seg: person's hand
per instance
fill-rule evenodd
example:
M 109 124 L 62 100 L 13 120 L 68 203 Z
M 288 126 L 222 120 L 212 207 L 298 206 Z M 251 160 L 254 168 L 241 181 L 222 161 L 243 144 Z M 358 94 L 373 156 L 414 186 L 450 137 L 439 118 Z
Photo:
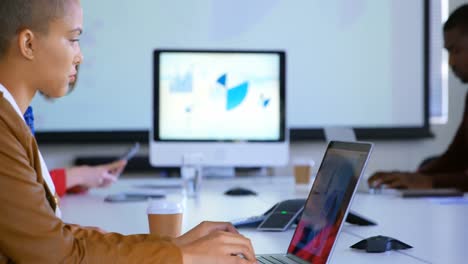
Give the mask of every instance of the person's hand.
M 256 263 L 255 255 L 250 240 L 239 234 L 235 228 L 230 223 L 214 222 L 204 222 L 199 225 L 180 237 L 174 239 L 174 243 L 180 247 L 183 255 L 183 263 L 202 263 L 206 264 L 217 263 L 238 263 L 243 264 L 252 263 Z
M 368 179 L 368 183 L 370 187 L 377 188 L 381 187 L 383 185 L 388 188 L 403 189 L 428 189 L 433 188 L 433 184 L 432 179 L 430 176 L 419 173 L 397 172 L 377 172 Z
M 66 170 L 67 184 L 67 189 L 76 186 L 81 186 L 89 188 L 96 187 L 104 187 L 108 186 L 117 180 L 118 177 L 124 169 L 128 161 L 123 160 L 119 160 L 114 162 L 106 164 L 95 166 L 80 166 L 72 167 Z
M 230 232 L 234 234 L 240 234 L 237 230 L 231 223 L 225 222 L 216 222 L 204 221 L 189 231 L 182 235 L 174 239 L 174 243 L 180 246 L 188 244 L 205 236 L 216 231 L 221 231 Z

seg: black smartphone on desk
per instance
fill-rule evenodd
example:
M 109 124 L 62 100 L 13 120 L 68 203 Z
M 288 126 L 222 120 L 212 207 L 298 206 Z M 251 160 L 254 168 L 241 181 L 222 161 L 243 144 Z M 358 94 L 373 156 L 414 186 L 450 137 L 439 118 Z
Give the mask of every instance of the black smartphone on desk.
M 165 194 L 143 194 L 135 193 L 137 194 L 127 193 L 118 193 L 116 194 L 112 194 L 105 197 L 104 201 L 107 202 L 116 203 L 123 202 L 127 202 L 144 201 L 150 199 L 158 199 L 165 198 Z
M 465 196 L 463 192 L 457 189 L 451 188 L 447 188 L 449 189 L 415 189 L 401 190 L 401 196 L 404 198 L 414 198 L 433 197 L 460 197 Z

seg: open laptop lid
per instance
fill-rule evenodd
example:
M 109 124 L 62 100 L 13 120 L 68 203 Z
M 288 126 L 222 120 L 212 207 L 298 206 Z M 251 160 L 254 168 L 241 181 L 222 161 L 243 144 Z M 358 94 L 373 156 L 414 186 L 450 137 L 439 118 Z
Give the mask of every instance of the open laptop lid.
M 367 163 L 372 146 L 370 143 L 348 142 L 331 141 L 329 144 L 309 195 L 302 215 L 289 246 L 287 253 L 303 260 L 309 263 L 326 263 L 330 255 L 346 215 L 357 185 Z

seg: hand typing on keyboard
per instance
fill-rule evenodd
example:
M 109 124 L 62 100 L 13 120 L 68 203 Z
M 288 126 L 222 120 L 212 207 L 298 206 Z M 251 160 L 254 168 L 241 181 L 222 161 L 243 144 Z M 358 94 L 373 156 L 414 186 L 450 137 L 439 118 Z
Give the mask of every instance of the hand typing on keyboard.
M 251 264 L 256 263 L 254 251 L 250 240 L 239 234 L 235 228 L 230 223 L 214 222 L 204 222 L 183 235 L 172 241 L 181 249 L 183 259 L 183 263 L 198 263 L 209 264 L 213 263 L 240 264 Z

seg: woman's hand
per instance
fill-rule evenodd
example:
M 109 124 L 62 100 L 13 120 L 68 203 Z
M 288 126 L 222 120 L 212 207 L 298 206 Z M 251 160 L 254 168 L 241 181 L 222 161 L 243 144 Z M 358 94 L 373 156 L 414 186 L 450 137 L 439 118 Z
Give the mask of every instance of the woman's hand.
M 216 231 L 222 231 L 229 232 L 235 234 L 240 234 L 231 223 L 225 222 L 216 222 L 204 221 L 189 231 L 174 240 L 177 245 L 185 245 L 195 241 L 207 235 Z
M 230 223 L 218 222 L 203 222 L 185 234 L 175 239 L 174 243 L 180 247 L 182 252 L 184 264 L 201 263 L 208 264 L 215 263 L 238 264 L 256 263 L 254 251 L 250 240 L 239 234 L 235 228 Z

